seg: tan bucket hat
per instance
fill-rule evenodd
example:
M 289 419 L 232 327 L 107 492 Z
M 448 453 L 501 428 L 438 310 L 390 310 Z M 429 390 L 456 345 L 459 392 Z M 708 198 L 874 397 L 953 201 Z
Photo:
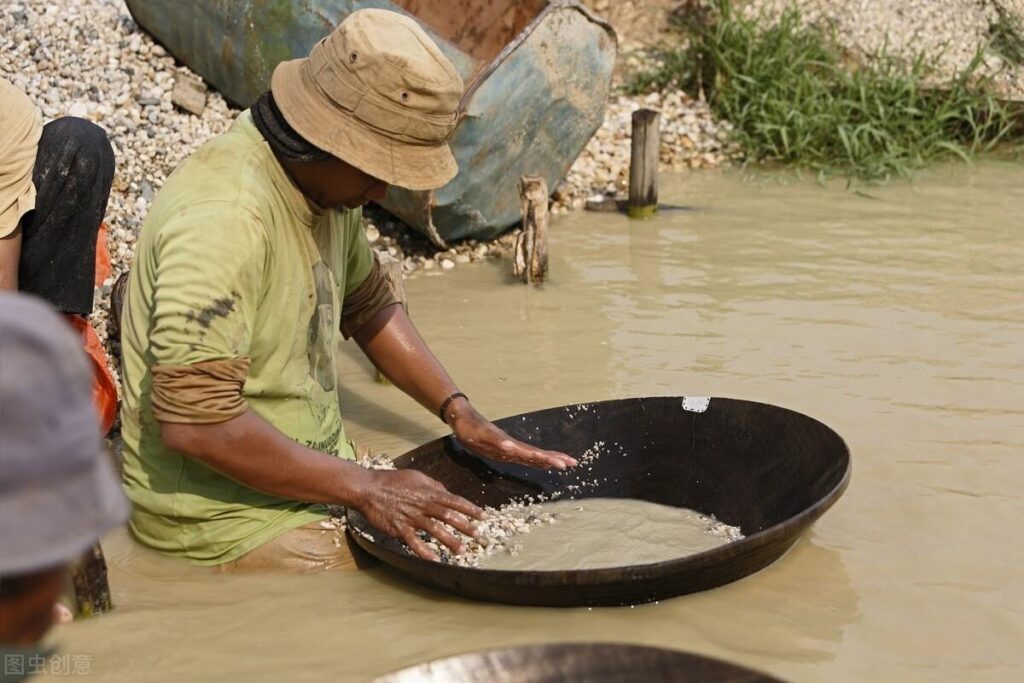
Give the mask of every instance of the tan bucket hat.
M 457 164 L 447 144 L 459 120 L 458 108 L 464 85 L 456 69 L 414 19 L 396 12 L 369 8 L 351 13 L 336 29 L 313 48 L 308 58 L 283 62 L 274 70 L 271 87 L 275 101 L 288 123 L 308 142 L 384 182 L 411 190 L 432 190 L 446 185 L 458 172 Z
M 0 238 L 5 237 L 14 231 L 23 215 L 35 208 L 36 190 L 32 178 L 42 127 L 39 112 L 27 96 L 5 79 L 0 78 Z

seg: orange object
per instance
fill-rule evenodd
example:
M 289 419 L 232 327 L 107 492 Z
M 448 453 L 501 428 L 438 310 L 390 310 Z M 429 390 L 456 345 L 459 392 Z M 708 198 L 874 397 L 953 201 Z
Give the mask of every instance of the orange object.
M 102 432 L 105 436 L 110 430 L 114 422 L 118 408 L 118 397 L 116 385 L 107 363 L 107 355 L 94 329 L 86 318 L 68 313 L 65 317 L 72 326 L 82 336 L 83 346 L 93 365 L 93 401 L 99 417 Z
M 112 273 L 112 267 L 110 254 L 107 245 L 107 224 L 104 222 L 100 224 L 97 236 L 95 266 L 95 286 L 101 286 Z

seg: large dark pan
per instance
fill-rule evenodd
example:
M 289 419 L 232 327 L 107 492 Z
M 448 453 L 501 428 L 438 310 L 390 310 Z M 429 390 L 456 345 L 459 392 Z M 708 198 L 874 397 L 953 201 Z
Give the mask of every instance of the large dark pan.
M 693 654 L 665 649 L 612 643 L 567 643 L 517 647 L 456 656 L 422 664 L 376 679 L 373 683 L 560 683 L 567 681 L 594 683 L 631 683 L 640 681 L 650 683 L 778 683 L 778 679 L 722 661 Z
M 517 604 L 559 606 L 638 604 L 716 587 L 756 572 L 780 557 L 807 527 L 838 499 L 850 480 L 850 456 L 845 443 L 833 430 L 808 416 L 776 406 L 714 397 L 704 409 L 700 401 L 680 397 L 628 399 L 550 409 L 500 420 L 497 424 L 517 438 L 577 456 L 601 440 L 607 451 L 592 463 L 592 470 L 582 466 L 567 473 L 548 472 L 479 459 L 449 436 L 429 443 L 398 458 L 395 464 L 424 472 L 478 505 L 497 506 L 520 496 L 561 492 L 564 497 L 625 497 L 690 508 L 741 527 L 746 539 L 701 553 L 659 563 L 577 571 L 505 571 L 465 568 L 422 560 L 405 552 L 398 541 L 384 536 L 353 510 L 348 517 L 357 543 L 367 551 L 423 584 L 468 598 Z M 597 486 L 569 489 L 597 479 Z

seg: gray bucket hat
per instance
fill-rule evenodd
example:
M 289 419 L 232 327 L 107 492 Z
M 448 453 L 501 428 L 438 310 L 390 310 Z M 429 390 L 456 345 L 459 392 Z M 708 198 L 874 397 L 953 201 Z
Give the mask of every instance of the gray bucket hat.
M 14 575 L 45 569 L 74 559 L 94 544 L 102 535 L 124 522 L 130 509 L 102 443 L 97 415 L 91 400 L 91 373 L 84 353 L 69 325 L 42 301 L 22 294 L 0 293 L 0 550 L 0 575 Z

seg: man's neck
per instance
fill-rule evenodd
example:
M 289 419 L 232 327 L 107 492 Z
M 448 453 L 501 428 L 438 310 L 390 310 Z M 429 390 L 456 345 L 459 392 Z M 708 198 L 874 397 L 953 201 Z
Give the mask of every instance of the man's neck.
M 316 200 L 313 189 L 310 186 L 307 177 L 309 163 L 292 161 L 282 157 L 272 150 L 275 158 L 282 169 L 295 188 L 301 193 L 309 205 L 310 209 L 313 213 L 321 213 L 323 209 Z

